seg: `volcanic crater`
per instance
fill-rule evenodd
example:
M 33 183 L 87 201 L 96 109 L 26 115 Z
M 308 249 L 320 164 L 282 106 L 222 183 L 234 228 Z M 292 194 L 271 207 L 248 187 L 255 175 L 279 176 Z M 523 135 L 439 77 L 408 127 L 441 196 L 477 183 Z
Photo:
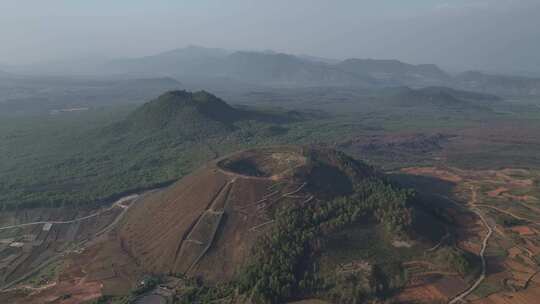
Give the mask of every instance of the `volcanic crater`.
M 280 146 L 241 151 L 213 161 L 167 188 L 149 195 L 131 208 L 124 218 L 117 237 L 123 251 L 135 260 L 144 272 L 179 274 L 204 278 L 207 282 L 219 282 L 232 280 L 246 261 L 257 238 L 271 229 L 274 221 L 273 210 L 283 204 L 306 204 L 330 195 L 342 195 L 349 191 L 352 180 L 374 174 L 370 167 L 354 161 L 340 153 L 332 150 L 293 146 Z
M 275 180 L 281 179 L 291 175 L 298 168 L 305 165 L 307 161 L 306 157 L 301 154 L 301 151 L 296 151 L 291 148 L 285 148 L 277 149 L 271 149 L 249 150 L 238 154 L 232 155 L 218 162 L 217 165 L 220 169 L 230 174 L 235 174 L 246 177 L 254 177 L 269 178 Z

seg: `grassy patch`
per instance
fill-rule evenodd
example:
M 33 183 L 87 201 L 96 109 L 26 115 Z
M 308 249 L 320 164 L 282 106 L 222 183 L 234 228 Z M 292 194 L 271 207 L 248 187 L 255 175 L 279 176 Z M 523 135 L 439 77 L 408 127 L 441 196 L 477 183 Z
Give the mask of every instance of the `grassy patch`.
M 62 269 L 63 263 L 62 261 L 58 261 L 51 263 L 35 274 L 26 280 L 27 283 L 33 286 L 37 287 L 45 285 L 50 283 L 56 280 L 58 276 Z
M 502 291 L 503 287 L 496 283 L 488 280 L 484 280 L 473 293 L 473 295 L 482 298 L 486 297 L 494 293 L 496 293 Z

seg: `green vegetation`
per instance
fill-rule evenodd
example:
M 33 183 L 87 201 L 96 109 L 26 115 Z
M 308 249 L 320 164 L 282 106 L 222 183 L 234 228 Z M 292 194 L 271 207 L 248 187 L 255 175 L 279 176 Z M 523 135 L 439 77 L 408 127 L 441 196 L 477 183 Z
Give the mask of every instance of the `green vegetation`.
M 520 226 L 521 225 L 527 224 L 527 222 L 513 217 L 505 214 L 497 214 L 499 215 L 495 216 L 495 220 L 498 224 L 503 226 L 506 227 Z
M 135 297 L 146 293 L 152 290 L 156 287 L 162 282 L 162 278 L 161 277 L 153 276 L 148 276 L 144 278 L 143 278 L 137 287 L 137 288 L 131 291 L 131 295 Z
M 111 201 L 127 193 L 163 186 L 182 177 L 206 161 L 239 149 L 266 145 L 287 144 L 319 144 L 335 146 L 360 136 L 401 132 L 453 131 L 491 123 L 515 122 L 522 113 L 531 112 L 530 108 L 514 107 L 512 114 L 498 115 L 488 112 L 470 112 L 453 109 L 439 109 L 420 107 L 393 107 L 375 102 L 367 96 L 371 94 L 332 89 L 330 95 L 351 101 L 338 104 L 320 97 L 314 101 L 312 96 L 301 90 L 284 90 L 283 95 L 288 107 L 306 107 L 317 109 L 304 112 L 282 110 L 266 106 L 264 110 L 242 107 L 232 108 L 218 98 L 206 92 L 191 93 L 185 92 L 168 93 L 133 111 L 133 106 L 94 108 L 83 112 L 0 119 L 0 210 L 29 207 L 58 206 L 84 207 Z M 451 164 L 469 167 L 483 167 L 503 162 L 508 165 L 526 163 L 528 167 L 540 164 L 537 145 L 506 144 L 498 143 L 482 143 L 481 150 L 470 149 L 464 154 L 462 149 L 452 150 L 448 157 Z M 435 162 L 430 154 L 425 154 L 422 147 L 408 152 L 391 144 L 384 149 L 392 151 L 383 155 L 376 149 L 372 151 L 344 148 L 349 154 L 386 169 L 419 163 L 427 165 Z M 527 128 L 537 127 L 537 120 L 526 118 Z M 332 114 L 323 114 L 319 110 L 332 111 Z M 275 101 L 276 106 L 285 104 Z
M 395 189 L 391 186 L 378 180 L 369 179 L 355 186 L 353 194 L 319 203 L 303 206 L 291 204 L 283 206 L 277 210 L 275 215 L 276 223 L 271 233 L 261 239 L 255 248 L 251 261 L 246 267 L 239 279 L 239 286 L 241 292 L 250 294 L 255 301 L 276 303 L 292 297 L 301 293 L 323 293 L 330 288 L 323 278 L 318 276 L 318 266 L 316 254 L 320 248 L 322 239 L 326 235 L 341 230 L 368 215 L 372 215 L 390 231 L 395 234 L 404 234 L 412 220 L 411 210 L 406 206 L 411 194 L 407 191 Z M 371 289 L 388 288 L 387 284 L 381 282 L 383 275 L 374 275 Z M 372 291 L 369 289 L 362 292 L 356 290 L 348 294 L 353 297 L 359 296 L 364 293 L 368 294 Z M 336 288 L 349 289 L 345 285 Z M 347 285 L 349 281 L 340 282 Z M 350 301 L 359 300 L 355 298 Z
M 81 123 L 74 129 L 70 128 L 75 118 L 52 118 L 31 120 L 26 128 L 7 123 L 0 123 L 0 147 L 2 160 L 0 164 L 0 206 L 3 210 L 28 207 L 80 206 L 112 200 L 129 192 L 162 186 L 180 178 L 201 164 L 220 155 L 245 147 L 273 142 L 276 138 L 267 134 L 278 126 L 273 121 L 280 123 L 289 120 L 287 113 L 267 115 L 255 112 L 228 110 L 236 113 L 231 115 L 242 120 L 232 121 L 230 115 L 221 110 L 211 115 L 205 108 L 208 103 L 218 103 L 217 98 L 205 93 L 196 93 L 192 99 L 188 96 L 166 95 L 138 109 L 126 118 L 115 121 L 106 113 L 97 112 L 80 114 Z M 176 115 L 170 115 L 175 106 Z M 211 117 L 217 114 L 226 116 Z
M 216 286 L 206 285 L 192 278 L 179 293 L 179 303 L 207 303 L 221 299 L 243 297 L 255 303 L 281 303 L 298 298 L 311 297 L 324 298 L 343 303 L 359 303 L 364 300 L 383 298 L 404 284 L 406 276 L 398 258 L 381 259 L 373 256 L 372 248 L 380 248 L 377 243 L 386 242 L 390 237 L 372 241 L 376 244 L 352 258 L 364 258 L 370 262 L 359 271 L 354 269 L 352 273 L 342 275 L 336 265 L 328 272 L 324 255 L 335 250 L 333 240 L 336 234 L 346 231 L 356 236 L 356 227 L 369 223 L 369 230 L 377 231 L 396 239 L 407 240 L 415 214 L 410 204 L 415 195 L 413 191 L 399 188 L 381 178 L 371 167 L 350 158 L 340 152 L 322 149 L 304 149 L 306 160 L 305 169 L 297 173 L 301 175 L 305 174 L 310 182 L 306 188 L 309 193 L 317 193 L 316 200 L 285 199 L 269 209 L 269 215 L 274 221 L 269 231 L 261 235 L 252 247 L 252 252 L 247 262 L 239 271 L 233 282 Z
M 200 303 L 210 303 L 217 300 L 226 298 L 231 297 L 235 294 L 236 288 L 234 284 L 220 284 L 210 287 L 204 285 L 201 281 L 194 279 L 187 280 L 185 289 L 182 292 L 181 296 L 175 303 L 183 304 Z
M 26 280 L 27 283 L 33 286 L 42 286 L 52 282 L 56 280 L 59 274 L 62 269 L 62 261 L 58 261 L 51 263 L 37 273 Z
M 101 109 L 68 115 L 49 116 L 40 118 L 5 119 L 0 122 L 0 210 L 33 207 L 85 207 L 113 200 L 127 193 L 166 185 L 182 177 L 209 160 L 240 149 L 266 145 L 323 143 L 350 137 L 362 126 L 356 123 L 344 123 L 333 120 L 305 120 L 300 113 L 277 110 L 263 112 L 249 109 L 211 111 L 206 109 L 208 104 L 218 104 L 220 109 L 228 106 L 214 96 L 204 92 L 191 94 L 183 92 L 179 96 L 167 94 L 130 113 L 131 108 L 122 107 L 109 110 Z
M 480 298 L 484 298 L 494 293 L 501 291 L 504 287 L 498 284 L 498 282 L 486 281 L 483 282 L 483 283 L 479 285 L 477 289 L 473 292 L 474 295 Z
M 471 275 L 478 269 L 473 261 L 477 257 L 471 254 L 455 248 L 451 247 L 442 247 L 436 251 L 434 255 L 433 260 L 437 265 L 443 266 L 443 268 L 449 271 L 457 271 L 460 275 L 465 276 Z

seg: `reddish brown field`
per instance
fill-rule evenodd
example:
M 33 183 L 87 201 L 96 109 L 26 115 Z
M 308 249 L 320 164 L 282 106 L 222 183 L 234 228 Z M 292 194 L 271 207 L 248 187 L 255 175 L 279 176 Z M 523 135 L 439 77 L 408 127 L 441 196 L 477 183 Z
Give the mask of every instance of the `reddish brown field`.
M 450 276 L 444 276 L 436 274 L 434 275 L 424 276 L 421 278 L 412 280 L 396 298 L 398 302 L 413 303 L 417 302 L 424 303 L 431 303 L 439 301 L 447 301 L 454 295 L 467 287 L 466 281 L 454 275 Z
M 509 189 L 502 187 L 491 191 L 487 192 L 487 195 L 491 197 L 496 197 L 508 191 Z
M 516 227 L 512 227 L 510 230 L 518 233 L 523 236 L 531 236 L 536 234 L 532 227 L 526 226 L 518 226 Z
M 474 303 L 489 304 L 503 304 L 540 303 L 540 286 L 537 279 L 540 268 L 533 257 L 540 254 L 540 239 L 538 233 L 536 220 L 539 216 L 536 198 L 526 192 L 534 192 L 539 173 L 521 169 L 483 170 L 485 171 L 463 170 L 444 168 L 424 167 L 426 168 L 407 168 L 402 171 L 408 174 L 427 176 L 455 183 L 453 196 L 468 207 L 477 208 L 486 218 L 494 233 L 488 242 L 487 273 L 484 283 L 498 288 L 483 297 L 473 293 L 466 298 Z M 453 290 L 444 291 L 443 289 L 453 285 L 446 282 L 441 285 L 430 282 L 412 282 L 397 298 L 402 300 L 425 302 L 450 299 L 455 295 L 467 288 L 467 284 Z M 457 243 L 460 248 L 478 254 L 481 247 L 480 240 L 485 237 L 486 231 L 478 217 L 467 217 L 453 213 L 457 223 Z M 528 224 L 507 227 L 494 221 L 497 216 L 513 217 Z M 501 258 L 489 252 L 506 252 L 507 258 Z M 523 202 L 530 203 L 523 207 Z M 513 195 L 514 191 L 521 195 Z M 525 207 L 529 212 L 523 212 Z
M 85 267 L 93 254 L 96 254 L 91 249 L 81 254 L 72 255 L 67 258 L 63 264 L 62 274 L 57 279 L 57 281 L 42 287 L 26 289 L 24 287 L 20 287 L 10 292 L 2 294 L 2 299 L 8 300 L 8 303 L 21 303 L 37 304 L 52 303 L 73 304 L 80 303 L 101 297 L 103 284 L 99 281 L 91 280 L 88 276 Z
M 540 286 L 538 283 L 534 283 L 529 285 L 527 289 L 516 292 L 509 292 L 499 293 L 491 295 L 486 298 L 481 299 L 471 302 L 477 304 L 531 304 L 538 303 L 540 298 Z

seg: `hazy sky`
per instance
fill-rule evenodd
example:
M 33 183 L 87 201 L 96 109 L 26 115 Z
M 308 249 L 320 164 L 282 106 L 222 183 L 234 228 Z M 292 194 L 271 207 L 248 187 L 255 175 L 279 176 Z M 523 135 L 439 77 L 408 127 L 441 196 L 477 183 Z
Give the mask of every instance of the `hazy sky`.
M 0 64 L 18 64 L 44 61 L 102 57 L 109 58 L 142 56 L 189 45 L 197 45 L 233 49 L 272 50 L 338 58 L 354 57 L 365 58 L 393 58 L 415 63 L 434 63 L 459 69 L 523 70 L 540 71 L 540 0 L 213 0 L 0 0 Z

